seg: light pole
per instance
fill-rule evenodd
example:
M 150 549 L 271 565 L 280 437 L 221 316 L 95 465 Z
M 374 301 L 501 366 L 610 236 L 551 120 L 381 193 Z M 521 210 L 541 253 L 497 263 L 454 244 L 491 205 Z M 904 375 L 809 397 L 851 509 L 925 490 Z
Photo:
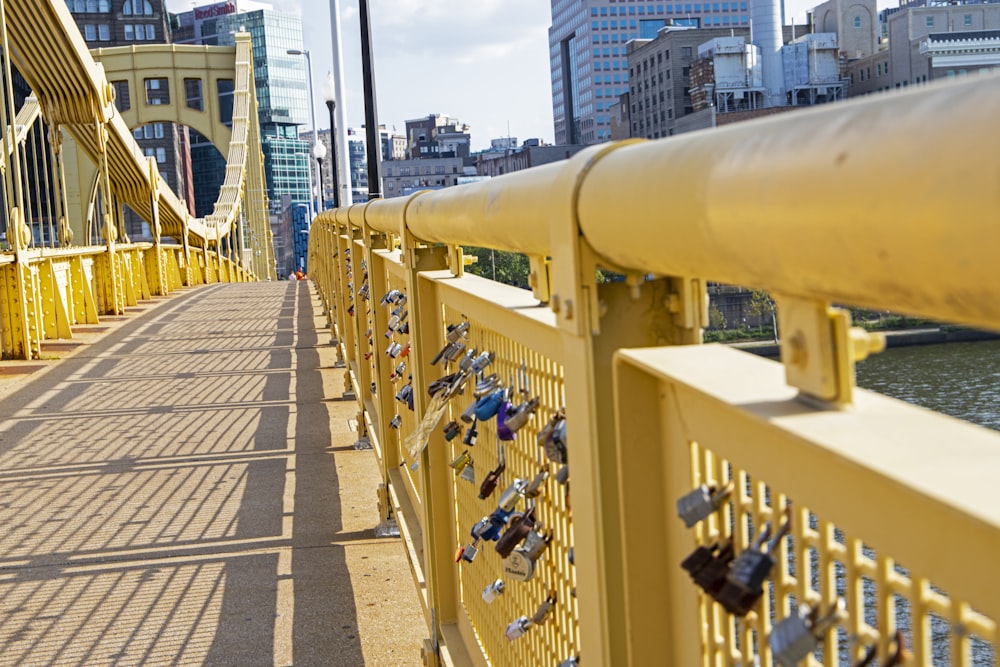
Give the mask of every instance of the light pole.
M 340 181 L 338 175 L 337 150 L 337 137 L 335 120 L 336 98 L 336 83 L 332 73 L 329 71 L 322 88 L 322 93 L 329 113 L 331 145 L 331 156 L 330 160 L 332 172 L 333 208 L 340 208 Z
M 314 100 L 311 69 L 311 59 L 309 49 L 289 49 L 286 54 L 293 55 L 302 55 L 306 58 L 309 98 L 309 107 L 313 136 L 313 140 L 314 146 L 318 144 L 318 134 L 315 119 Z M 311 218 L 319 211 L 313 192 L 313 187 L 312 168 L 309 164 L 310 186 L 310 204 Z M 321 182 L 321 174 L 316 180 Z
M 314 155 L 317 161 L 319 178 L 318 185 L 318 194 L 319 210 L 321 211 L 325 209 L 325 194 L 323 184 L 323 176 L 322 171 L 323 161 L 326 155 L 326 148 L 324 144 L 320 142 L 314 145 Z

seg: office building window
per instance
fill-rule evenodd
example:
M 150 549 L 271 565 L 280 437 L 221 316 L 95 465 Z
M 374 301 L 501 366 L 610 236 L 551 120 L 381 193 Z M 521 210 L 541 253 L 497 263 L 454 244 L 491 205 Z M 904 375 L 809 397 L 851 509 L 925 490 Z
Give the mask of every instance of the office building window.
M 98 25 L 98 39 L 101 41 L 110 41 L 110 26 L 107 24 Z
M 193 79 L 187 78 L 184 80 L 186 103 L 187 107 L 193 109 L 200 111 L 204 111 L 204 104 L 202 90 L 202 81 L 199 79 Z
M 927 28 L 928 27 L 934 27 L 935 21 L 933 16 L 927 16 L 925 19 Z
M 151 2 L 148 0 L 126 0 L 123 5 L 122 12 L 124 16 L 141 15 L 145 15 L 149 16 L 153 15 L 153 10 Z
M 860 16 L 855 16 L 854 19 L 854 27 L 857 28 L 861 28 L 861 20 Z
M 92 24 L 87 24 L 83 26 L 84 28 L 84 34 L 85 40 L 90 41 L 96 41 L 97 35 L 96 26 Z

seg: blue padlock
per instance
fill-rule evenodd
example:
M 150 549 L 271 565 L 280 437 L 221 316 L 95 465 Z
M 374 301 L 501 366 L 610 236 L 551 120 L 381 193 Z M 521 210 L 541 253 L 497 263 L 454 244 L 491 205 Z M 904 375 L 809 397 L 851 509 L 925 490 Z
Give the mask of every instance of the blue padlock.
M 497 508 L 489 517 L 484 517 L 474 525 L 470 533 L 473 538 L 477 538 L 486 541 L 495 541 L 499 539 L 499 536 L 514 510 L 505 510 L 501 508 Z
M 476 406 L 475 413 L 476 418 L 480 421 L 488 420 L 497 415 L 501 407 L 506 401 L 506 389 L 497 389 L 496 391 L 480 399 Z

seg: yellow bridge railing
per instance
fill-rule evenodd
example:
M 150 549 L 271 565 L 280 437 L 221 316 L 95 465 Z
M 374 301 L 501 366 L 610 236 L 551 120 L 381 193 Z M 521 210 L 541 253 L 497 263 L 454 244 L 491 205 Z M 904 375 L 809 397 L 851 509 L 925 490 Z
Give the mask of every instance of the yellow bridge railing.
M 485 182 L 326 212 L 313 223 L 309 261 L 359 409 L 359 426 L 376 451 L 384 477 L 380 506 L 404 536 L 429 627 L 425 664 L 596 665 L 912 664 L 995 665 L 1000 586 L 991 564 L 1000 546 L 1000 434 L 854 388 L 854 365 L 885 342 L 851 326 L 849 314 L 831 303 L 862 304 L 1000 331 L 1000 225 L 1000 136 L 994 131 L 1000 79 L 983 77 L 668 139 L 595 146 L 568 160 Z M 701 340 L 707 321 L 707 279 L 770 290 L 779 305 L 781 364 Z M 465 274 L 461 244 L 521 252 L 531 259 L 531 292 Z M 755 571 L 754 545 L 771 543 L 775 566 Z M 599 284 L 598 268 L 625 274 L 625 282 Z M 683 497 L 690 526 L 677 517 Z
M 0 172 L 4 216 L 0 229 L 0 359 L 39 357 L 43 340 L 71 337 L 73 325 L 94 322 L 100 314 L 119 314 L 139 299 L 165 294 L 183 285 L 274 278 L 275 268 L 256 103 L 250 34 L 236 33 L 235 47 L 137 46 L 90 51 L 63 0 L 0 0 L 0 137 L 5 147 Z M 170 121 L 192 126 L 215 140 L 227 157 L 225 180 L 211 216 L 193 218 L 187 205 L 163 181 L 154 158 L 145 156 L 131 132 L 141 123 Z M 132 243 L 125 232 L 124 213 L 126 205 L 148 224 L 152 243 Z M 220 79 L 232 81 L 232 119 L 222 119 L 214 92 Z M 116 104 L 116 85 L 130 91 L 129 125 Z M 163 95 L 151 100 L 146 91 L 154 78 Z M 23 81 L 32 91 L 22 102 L 14 87 Z M 185 84 L 204 92 L 206 100 L 185 95 Z

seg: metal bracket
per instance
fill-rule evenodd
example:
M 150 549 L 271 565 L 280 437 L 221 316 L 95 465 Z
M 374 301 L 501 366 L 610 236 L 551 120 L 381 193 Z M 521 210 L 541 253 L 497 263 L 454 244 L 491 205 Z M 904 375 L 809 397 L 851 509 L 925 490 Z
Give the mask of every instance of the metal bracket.
M 852 403 L 855 384 L 855 363 L 885 349 L 885 336 L 880 333 L 870 333 L 858 327 L 851 327 L 850 311 L 830 306 L 827 302 L 775 295 L 779 325 L 782 333 L 781 360 L 785 366 L 787 383 L 799 389 L 803 397 L 816 400 L 837 407 L 846 407 Z

